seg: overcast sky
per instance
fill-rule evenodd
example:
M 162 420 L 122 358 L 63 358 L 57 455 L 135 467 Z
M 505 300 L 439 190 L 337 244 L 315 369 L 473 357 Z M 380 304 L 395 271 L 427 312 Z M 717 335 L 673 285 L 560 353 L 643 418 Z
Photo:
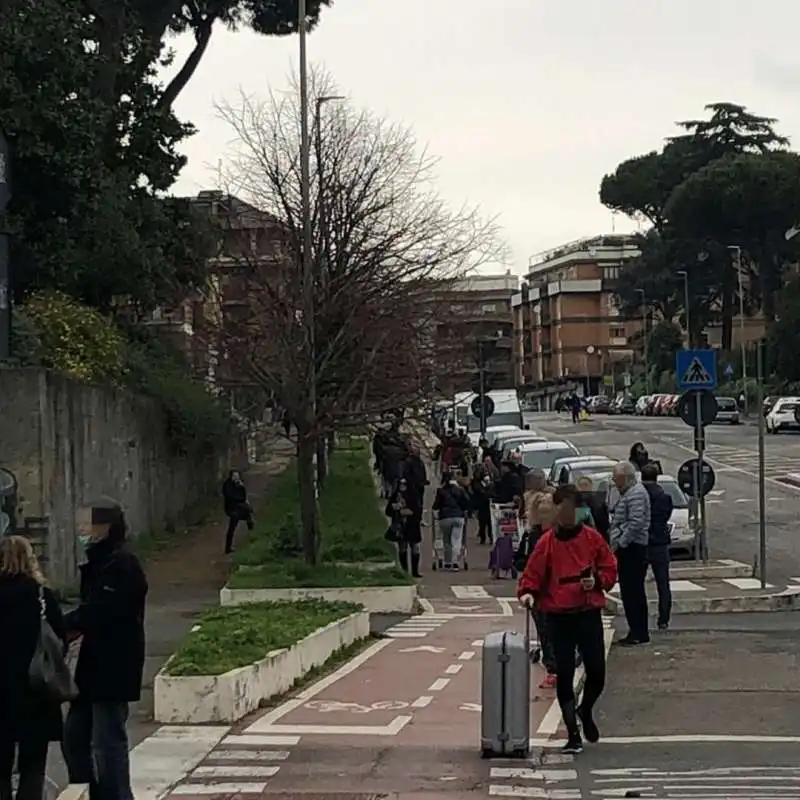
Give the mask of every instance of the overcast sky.
M 324 64 L 354 104 L 414 127 L 418 136 L 441 160 L 438 172 L 441 194 L 456 205 L 468 201 L 499 217 L 512 252 L 512 270 L 523 274 L 530 255 L 585 236 L 636 228 L 621 216 L 615 221 L 597 200 L 600 178 L 627 157 L 659 147 L 677 119 L 697 118 L 707 102 L 730 101 L 780 119 L 779 130 L 800 146 L 800 4 L 786 0 L 668 0 L 346 0 L 337 0 L 309 40 L 309 59 Z M 219 28 L 195 76 L 176 103 L 176 113 L 199 128 L 184 149 L 190 160 L 175 191 L 188 194 L 216 186 L 216 162 L 230 144 L 231 132 L 216 118 L 214 103 L 226 97 L 234 101 L 240 88 L 250 95 L 283 88 L 297 59 L 297 39 L 260 38 L 248 32 L 233 34 Z M 179 42 L 179 53 L 185 54 L 187 42 Z

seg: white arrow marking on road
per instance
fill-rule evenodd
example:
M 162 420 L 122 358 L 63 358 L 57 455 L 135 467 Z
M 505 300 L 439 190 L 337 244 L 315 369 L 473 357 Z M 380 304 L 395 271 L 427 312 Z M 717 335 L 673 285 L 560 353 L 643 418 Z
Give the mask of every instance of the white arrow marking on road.
M 482 607 L 478 605 L 472 606 L 463 606 L 449 605 L 448 608 L 453 609 L 464 612 L 476 611 Z
M 427 652 L 435 654 L 440 654 L 445 652 L 445 648 L 426 645 L 421 646 L 406 648 L 399 650 L 400 653 L 404 653 Z
M 709 496 L 720 496 L 726 493 L 724 489 L 719 489 L 721 490 L 713 490 L 708 493 Z
M 475 703 L 464 703 L 459 706 L 459 710 L 475 712 L 481 712 L 481 704 Z

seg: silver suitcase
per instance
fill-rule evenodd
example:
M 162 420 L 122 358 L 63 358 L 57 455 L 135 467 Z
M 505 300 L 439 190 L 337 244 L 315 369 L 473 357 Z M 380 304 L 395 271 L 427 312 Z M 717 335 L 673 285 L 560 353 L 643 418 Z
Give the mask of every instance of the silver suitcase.
M 526 609 L 525 633 L 510 631 L 491 633 L 485 637 L 482 654 L 481 725 L 481 750 L 483 759 L 498 756 L 525 758 L 530 748 L 530 691 L 531 671 L 530 644 L 530 612 Z

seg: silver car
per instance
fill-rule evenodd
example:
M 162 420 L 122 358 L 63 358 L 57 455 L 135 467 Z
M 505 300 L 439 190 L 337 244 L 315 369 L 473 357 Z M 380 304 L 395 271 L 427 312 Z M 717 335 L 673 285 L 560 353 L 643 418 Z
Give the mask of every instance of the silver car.
M 728 397 L 717 397 L 717 406 L 718 410 L 715 422 L 733 424 L 740 424 L 740 416 L 737 403 L 735 399 Z

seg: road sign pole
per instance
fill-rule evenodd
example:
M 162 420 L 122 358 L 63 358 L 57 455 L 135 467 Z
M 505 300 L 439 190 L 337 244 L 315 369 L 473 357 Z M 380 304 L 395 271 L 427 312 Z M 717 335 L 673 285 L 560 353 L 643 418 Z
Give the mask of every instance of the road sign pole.
M 756 407 L 758 415 L 758 489 L 759 511 L 759 575 L 762 589 L 766 588 L 767 584 L 766 563 L 766 508 L 765 485 L 765 418 L 763 412 L 763 371 L 764 367 L 763 360 L 763 341 L 759 341 L 757 348 L 757 354 Z
M 487 428 L 486 419 L 486 405 L 485 400 L 486 396 L 485 387 L 485 374 L 483 354 L 483 348 L 479 344 L 480 350 L 479 371 L 480 381 L 479 385 L 480 419 L 480 430 L 481 438 L 485 437 Z
M 696 418 L 695 434 L 697 454 L 697 469 L 698 473 L 696 477 L 696 512 L 699 518 L 699 526 L 696 522 L 696 540 L 695 557 L 697 561 L 701 556 L 704 562 L 708 559 L 707 535 L 705 505 L 705 497 L 701 489 L 703 477 L 702 471 L 704 452 L 704 431 L 702 415 L 702 397 L 700 392 L 695 392 Z

